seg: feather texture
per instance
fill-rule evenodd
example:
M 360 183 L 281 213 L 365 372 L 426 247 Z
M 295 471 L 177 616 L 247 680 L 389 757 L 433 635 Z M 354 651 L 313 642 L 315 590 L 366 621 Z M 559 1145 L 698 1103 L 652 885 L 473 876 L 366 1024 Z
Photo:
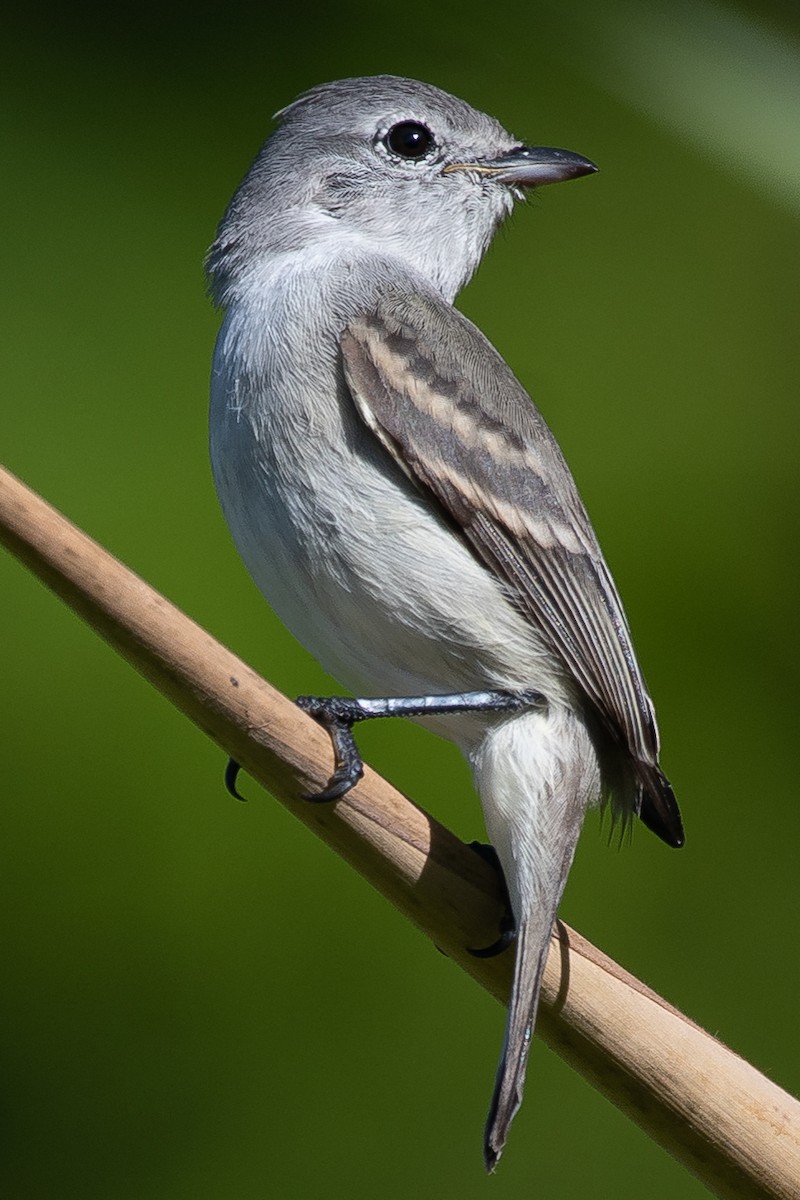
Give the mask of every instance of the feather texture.
M 349 323 L 341 338 L 345 374 L 360 415 L 408 475 L 438 502 L 476 554 L 505 585 L 512 602 L 533 622 L 574 680 L 609 738 L 624 751 L 633 779 L 629 804 L 663 840 L 676 847 L 684 842 L 680 816 L 671 787 L 658 766 L 659 741 L 651 703 L 634 651 L 621 603 L 571 475 L 551 431 L 510 369 L 485 336 L 456 310 L 435 298 L 388 289 L 371 310 Z

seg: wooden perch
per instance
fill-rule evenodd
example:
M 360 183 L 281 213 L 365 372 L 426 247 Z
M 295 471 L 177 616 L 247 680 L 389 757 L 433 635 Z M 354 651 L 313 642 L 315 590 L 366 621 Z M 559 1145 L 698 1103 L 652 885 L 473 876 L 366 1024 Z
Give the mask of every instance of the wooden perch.
M 356 789 L 335 805 L 311 805 L 299 799 L 300 792 L 319 791 L 332 771 L 328 734 L 223 646 L 7 472 L 0 469 L 0 540 L 156 687 L 322 839 L 330 845 L 482 986 L 504 1003 L 509 989 L 512 954 L 486 960 L 469 956 L 464 947 L 489 944 L 495 935 L 503 904 L 494 871 L 448 831 L 369 769 Z M 721 1198 L 777 1197 L 794 1200 L 800 1195 L 800 1104 L 786 1093 L 560 922 L 551 946 L 537 1034 Z

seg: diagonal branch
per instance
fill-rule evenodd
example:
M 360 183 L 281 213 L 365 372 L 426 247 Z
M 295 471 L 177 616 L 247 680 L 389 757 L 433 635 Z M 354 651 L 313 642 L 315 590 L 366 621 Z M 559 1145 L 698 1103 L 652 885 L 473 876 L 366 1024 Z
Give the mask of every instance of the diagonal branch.
M 330 845 L 483 987 L 504 1003 L 510 983 L 511 954 L 488 960 L 472 957 L 464 947 L 490 943 L 496 931 L 503 903 L 494 871 L 447 830 L 369 769 L 356 789 L 334 806 L 306 804 L 299 793 L 319 791 L 331 773 L 330 741 L 320 727 L 213 638 L 11 475 L 0 468 L 0 540 L 158 689 L 302 821 Z M 800 1194 L 800 1104 L 570 929 L 559 922 L 546 972 L 538 1031 L 546 1042 L 719 1196 L 733 1198 L 779 1197 L 787 1200 Z

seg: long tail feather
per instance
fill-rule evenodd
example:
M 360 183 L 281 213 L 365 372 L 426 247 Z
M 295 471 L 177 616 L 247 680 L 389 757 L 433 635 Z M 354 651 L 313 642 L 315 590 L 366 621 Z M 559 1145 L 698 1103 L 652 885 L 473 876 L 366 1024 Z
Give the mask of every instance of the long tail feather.
M 484 1154 L 487 1171 L 493 1172 L 505 1145 L 511 1123 L 522 1102 L 528 1055 L 534 1027 L 543 972 L 547 958 L 552 920 L 548 924 L 538 912 L 518 930 L 516 961 L 504 1043 L 485 1131 Z
M 489 832 L 504 872 L 518 931 L 514 974 L 509 1004 L 504 1044 L 485 1132 L 484 1152 L 487 1171 L 493 1171 L 505 1145 L 510 1125 L 521 1104 L 528 1056 L 552 930 L 587 807 L 598 801 L 601 793 L 599 766 L 587 729 L 577 714 L 553 705 L 547 712 L 530 712 L 492 728 L 471 758 Z

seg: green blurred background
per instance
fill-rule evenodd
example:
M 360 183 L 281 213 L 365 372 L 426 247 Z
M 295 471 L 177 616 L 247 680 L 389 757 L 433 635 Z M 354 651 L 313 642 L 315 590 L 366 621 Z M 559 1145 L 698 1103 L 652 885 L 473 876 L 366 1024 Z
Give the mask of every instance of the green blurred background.
M 233 4 L 27 7 L 2 29 L 3 460 L 34 487 L 290 695 L 333 686 L 273 619 L 238 561 L 216 505 L 205 451 L 207 376 L 217 319 L 205 296 L 201 260 L 226 202 L 270 126 L 270 114 L 316 81 L 388 71 L 433 81 L 491 112 L 523 139 L 569 147 L 598 161 L 601 175 L 544 193 L 518 212 L 460 303 L 499 347 L 540 404 L 570 460 L 622 593 L 661 720 L 665 763 L 685 812 L 688 847 L 672 853 L 641 828 L 621 850 L 609 846 L 596 815 L 589 818 L 561 913 L 578 929 L 786 1087 L 798 1087 L 798 568 L 798 281 L 800 27 L 793 5 L 462 4 L 256 6 Z M 250 804 L 236 805 L 222 790 L 223 756 L 13 560 L 1 558 L 3 782 L 0 1188 L 7 1198 L 148 1198 L 584 1196 L 694 1198 L 705 1190 L 539 1043 L 533 1051 L 525 1105 L 496 1178 L 482 1176 L 480 1137 L 502 1033 L 502 1012 L 250 780 Z M 362 732 L 371 762 L 468 840 L 483 834 L 465 768 L 448 745 L 394 722 Z

